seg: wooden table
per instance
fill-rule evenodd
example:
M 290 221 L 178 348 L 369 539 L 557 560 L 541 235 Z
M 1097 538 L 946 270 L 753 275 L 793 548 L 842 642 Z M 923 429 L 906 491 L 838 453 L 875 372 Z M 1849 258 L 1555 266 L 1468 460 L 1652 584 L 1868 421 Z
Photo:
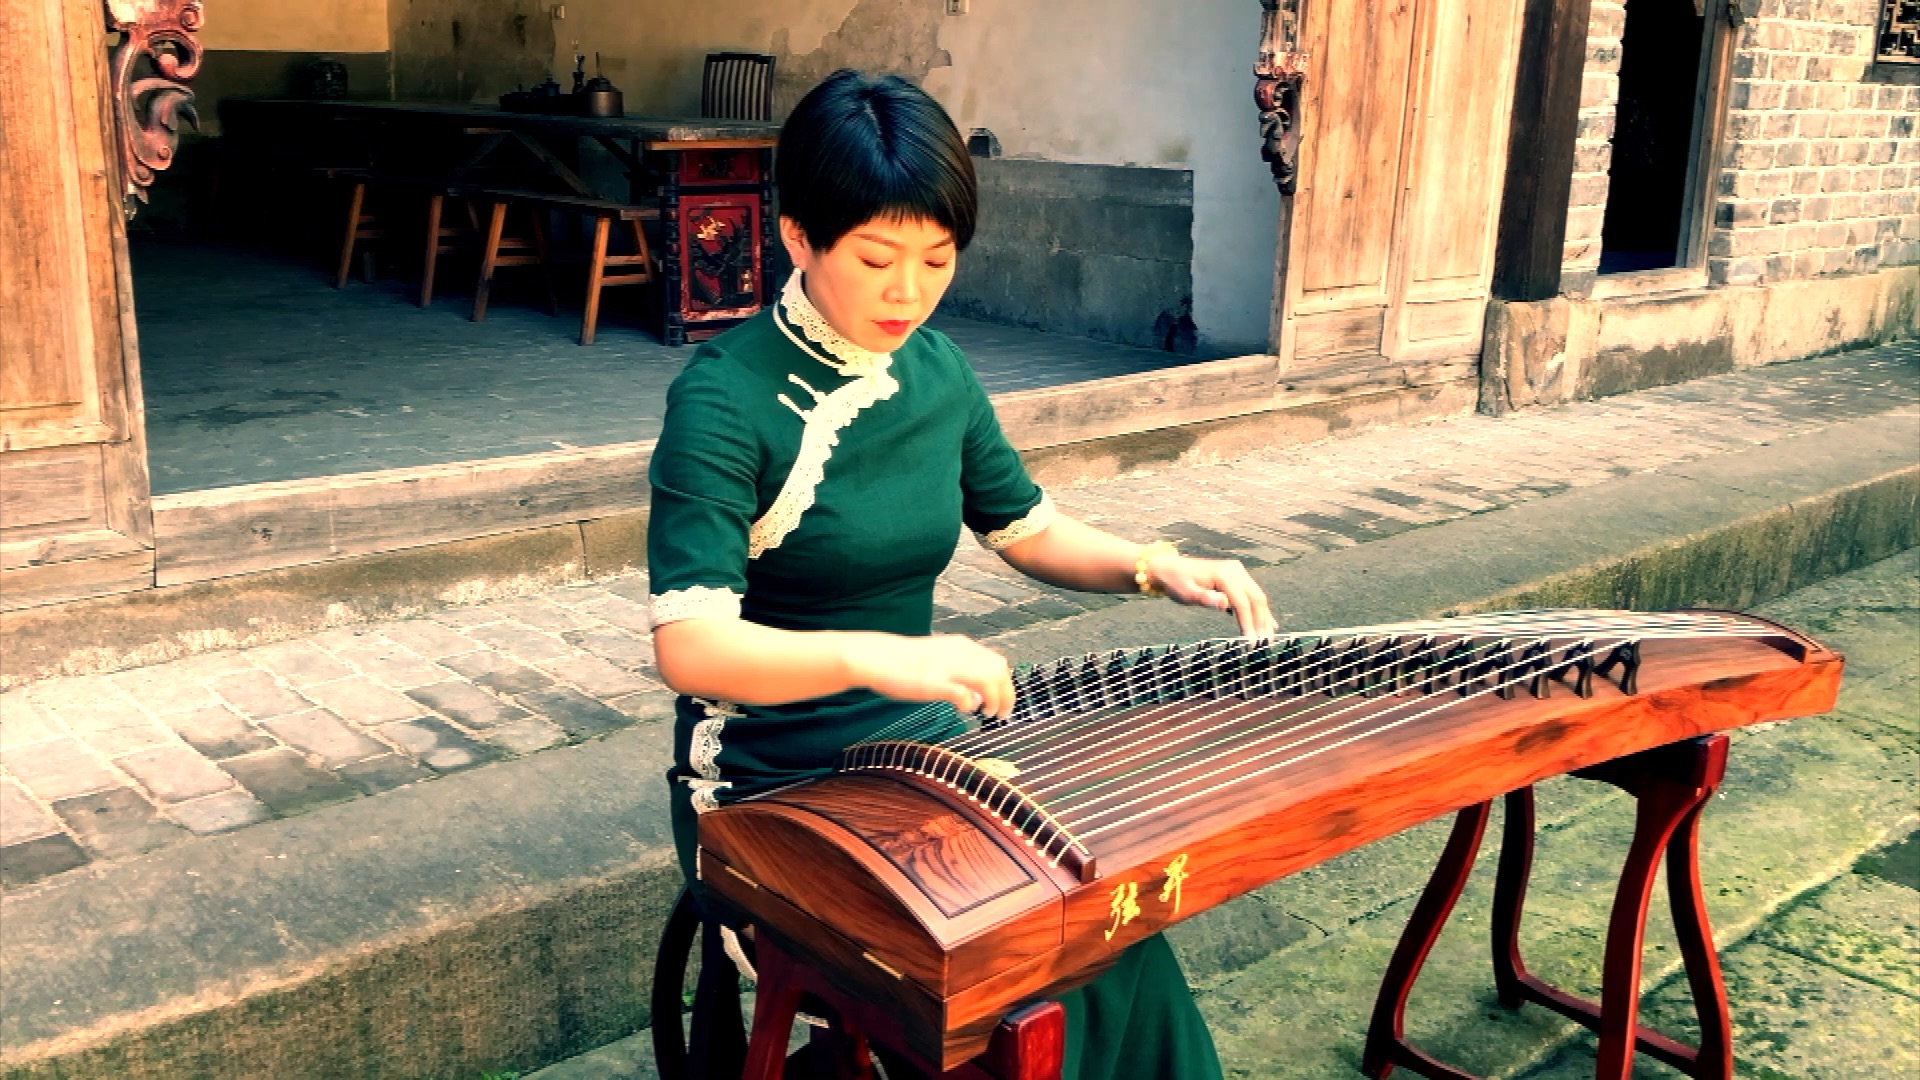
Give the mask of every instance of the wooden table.
M 779 125 L 764 122 L 680 117 L 586 117 L 514 112 L 478 106 L 417 102 L 230 99 L 222 105 L 222 120 L 230 129 L 298 133 L 340 124 L 363 125 L 403 137 L 409 130 L 470 134 L 477 139 L 462 158 L 445 162 L 445 179 L 451 185 L 508 146 L 525 151 L 554 184 L 570 194 L 602 198 L 549 148 L 581 137 L 595 140 L 635 175 L 655 177 L 662 202 L 663 342 L 672 345 L 708 338 L 754 314 L 771 299 L 775 226 L 772 207 L 772 156 Z

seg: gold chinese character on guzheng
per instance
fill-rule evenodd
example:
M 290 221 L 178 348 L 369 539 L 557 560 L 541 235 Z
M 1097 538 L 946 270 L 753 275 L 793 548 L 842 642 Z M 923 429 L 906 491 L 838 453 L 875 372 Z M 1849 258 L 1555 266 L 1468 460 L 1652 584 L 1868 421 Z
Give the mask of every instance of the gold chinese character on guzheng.
M 1118 930 L 1132 921 L 1142 913 L 1138 900 L 1139 886 L 1137 882 L 1123 884 L 1115 887 L 1111 894 L 1110 913 L 1115 922 L 1105 931 L 1105 938 L 1110 941 Z
M 1159 900 L 1163 903 L 1171 901 L 1175 916 L 1179 913 L 1184 882 L 1191 876 L 1186 869 L 1189 857 L 1183 852 L 1170 862 L 1165 871 L 1165 882 L 1159 895 Z

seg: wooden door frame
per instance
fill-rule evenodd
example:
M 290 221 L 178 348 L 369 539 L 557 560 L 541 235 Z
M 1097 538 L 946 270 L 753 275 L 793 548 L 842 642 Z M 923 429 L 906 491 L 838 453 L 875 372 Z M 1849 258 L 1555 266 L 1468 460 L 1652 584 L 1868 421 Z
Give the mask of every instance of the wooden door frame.
M 104 9 L 100 0 L 7 0 L 0 22 L 11 40 L 33 43 L 33 58 L 14 62 L 0 107 L 14 146 L 1 179 L 14 219 L 0 237 L 0 283 L 22 317 L 6 343 L 9 401 L 0 405 L 0 469 L 7 520 L 0 520 L 0 611 L 153 587 L 155 579 L 154 526 L 126 225 L 156 171 L 171 162 L 177 123 L 192 116 L 186 82 L 197 67 L 200 0 L 109 0 Z M 117 29 L 126 38 L 110 51 L 107 34 Z
M 1703 16 L 1706 22 L 1701 44 L 1701 68 L 1697 79 L 1692 130 L 1695 143 L 1689 162 L 1682 211 L 1682 230 L 1674 269 L 1699 270 L 1705 268 L 1713 222 L 1714 184 L 1719 172 L 1728 121 L 1727 97 L 1729 90 L 1735 35 L 1728 13 L 1731 9 L 1710 0 L 1705 0 Z
M 1591 8 L 1590 0 L 1525 0 L 1521 49 L 1494 267 L 1493 295 L 1496 300 L 1531 302 L 1560 295 Z M 1694 106 L 1694 146 L 1688 164 L 1680 241 L 1674 267 L 1599 276 L 1594 295 L 1631 293 L 1707 284 L 1704 275 L 1713 222 L 1714 187 L 1725 147 L 1737 8 L 1720 0 L 1702 0 L 1704 27 Z
M 1525 0 L 1514 104 L 1494 259 L 1492 294 L 1496 301 L 1538 301 L 1560 294 L 1591 9 L 1590 0 Z

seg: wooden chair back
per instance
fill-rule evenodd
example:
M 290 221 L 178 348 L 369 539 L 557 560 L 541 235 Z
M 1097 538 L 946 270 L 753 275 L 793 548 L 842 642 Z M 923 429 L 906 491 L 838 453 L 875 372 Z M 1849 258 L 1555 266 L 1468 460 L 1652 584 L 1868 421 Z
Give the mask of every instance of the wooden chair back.
M 701 115 L 706 118 L 771 121 L 773 117 L 774 57 L 770 55 L 728 52 L 707 54 L 703 75 Z

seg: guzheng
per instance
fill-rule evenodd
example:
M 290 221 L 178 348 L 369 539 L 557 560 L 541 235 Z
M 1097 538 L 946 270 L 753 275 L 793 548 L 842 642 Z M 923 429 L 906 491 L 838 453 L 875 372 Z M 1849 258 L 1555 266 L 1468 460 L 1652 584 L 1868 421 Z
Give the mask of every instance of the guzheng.
M 837 773 L 735 803 L 701 817 L 699 867 L 704 884 L 854 997 L 882 1009 L 921 1058 L 949 1069 L 983 1051 L 994 1024 L 1013 1007 L 1088 982 L 1121 950 L 1172 923 L 1372 840 L 1555 775 L 1708 732 L 1830 710 L 1837 692 L 1843 658 L 1796 632 L 1750 616 L 1715 612 L 1647 613 L 1571 610 L 1504 613 L 1255 639 L 1226 639 L 1073 657 L 1017 673 L 1013 718 L 934 745 L 880 738 L 847 749 Z

